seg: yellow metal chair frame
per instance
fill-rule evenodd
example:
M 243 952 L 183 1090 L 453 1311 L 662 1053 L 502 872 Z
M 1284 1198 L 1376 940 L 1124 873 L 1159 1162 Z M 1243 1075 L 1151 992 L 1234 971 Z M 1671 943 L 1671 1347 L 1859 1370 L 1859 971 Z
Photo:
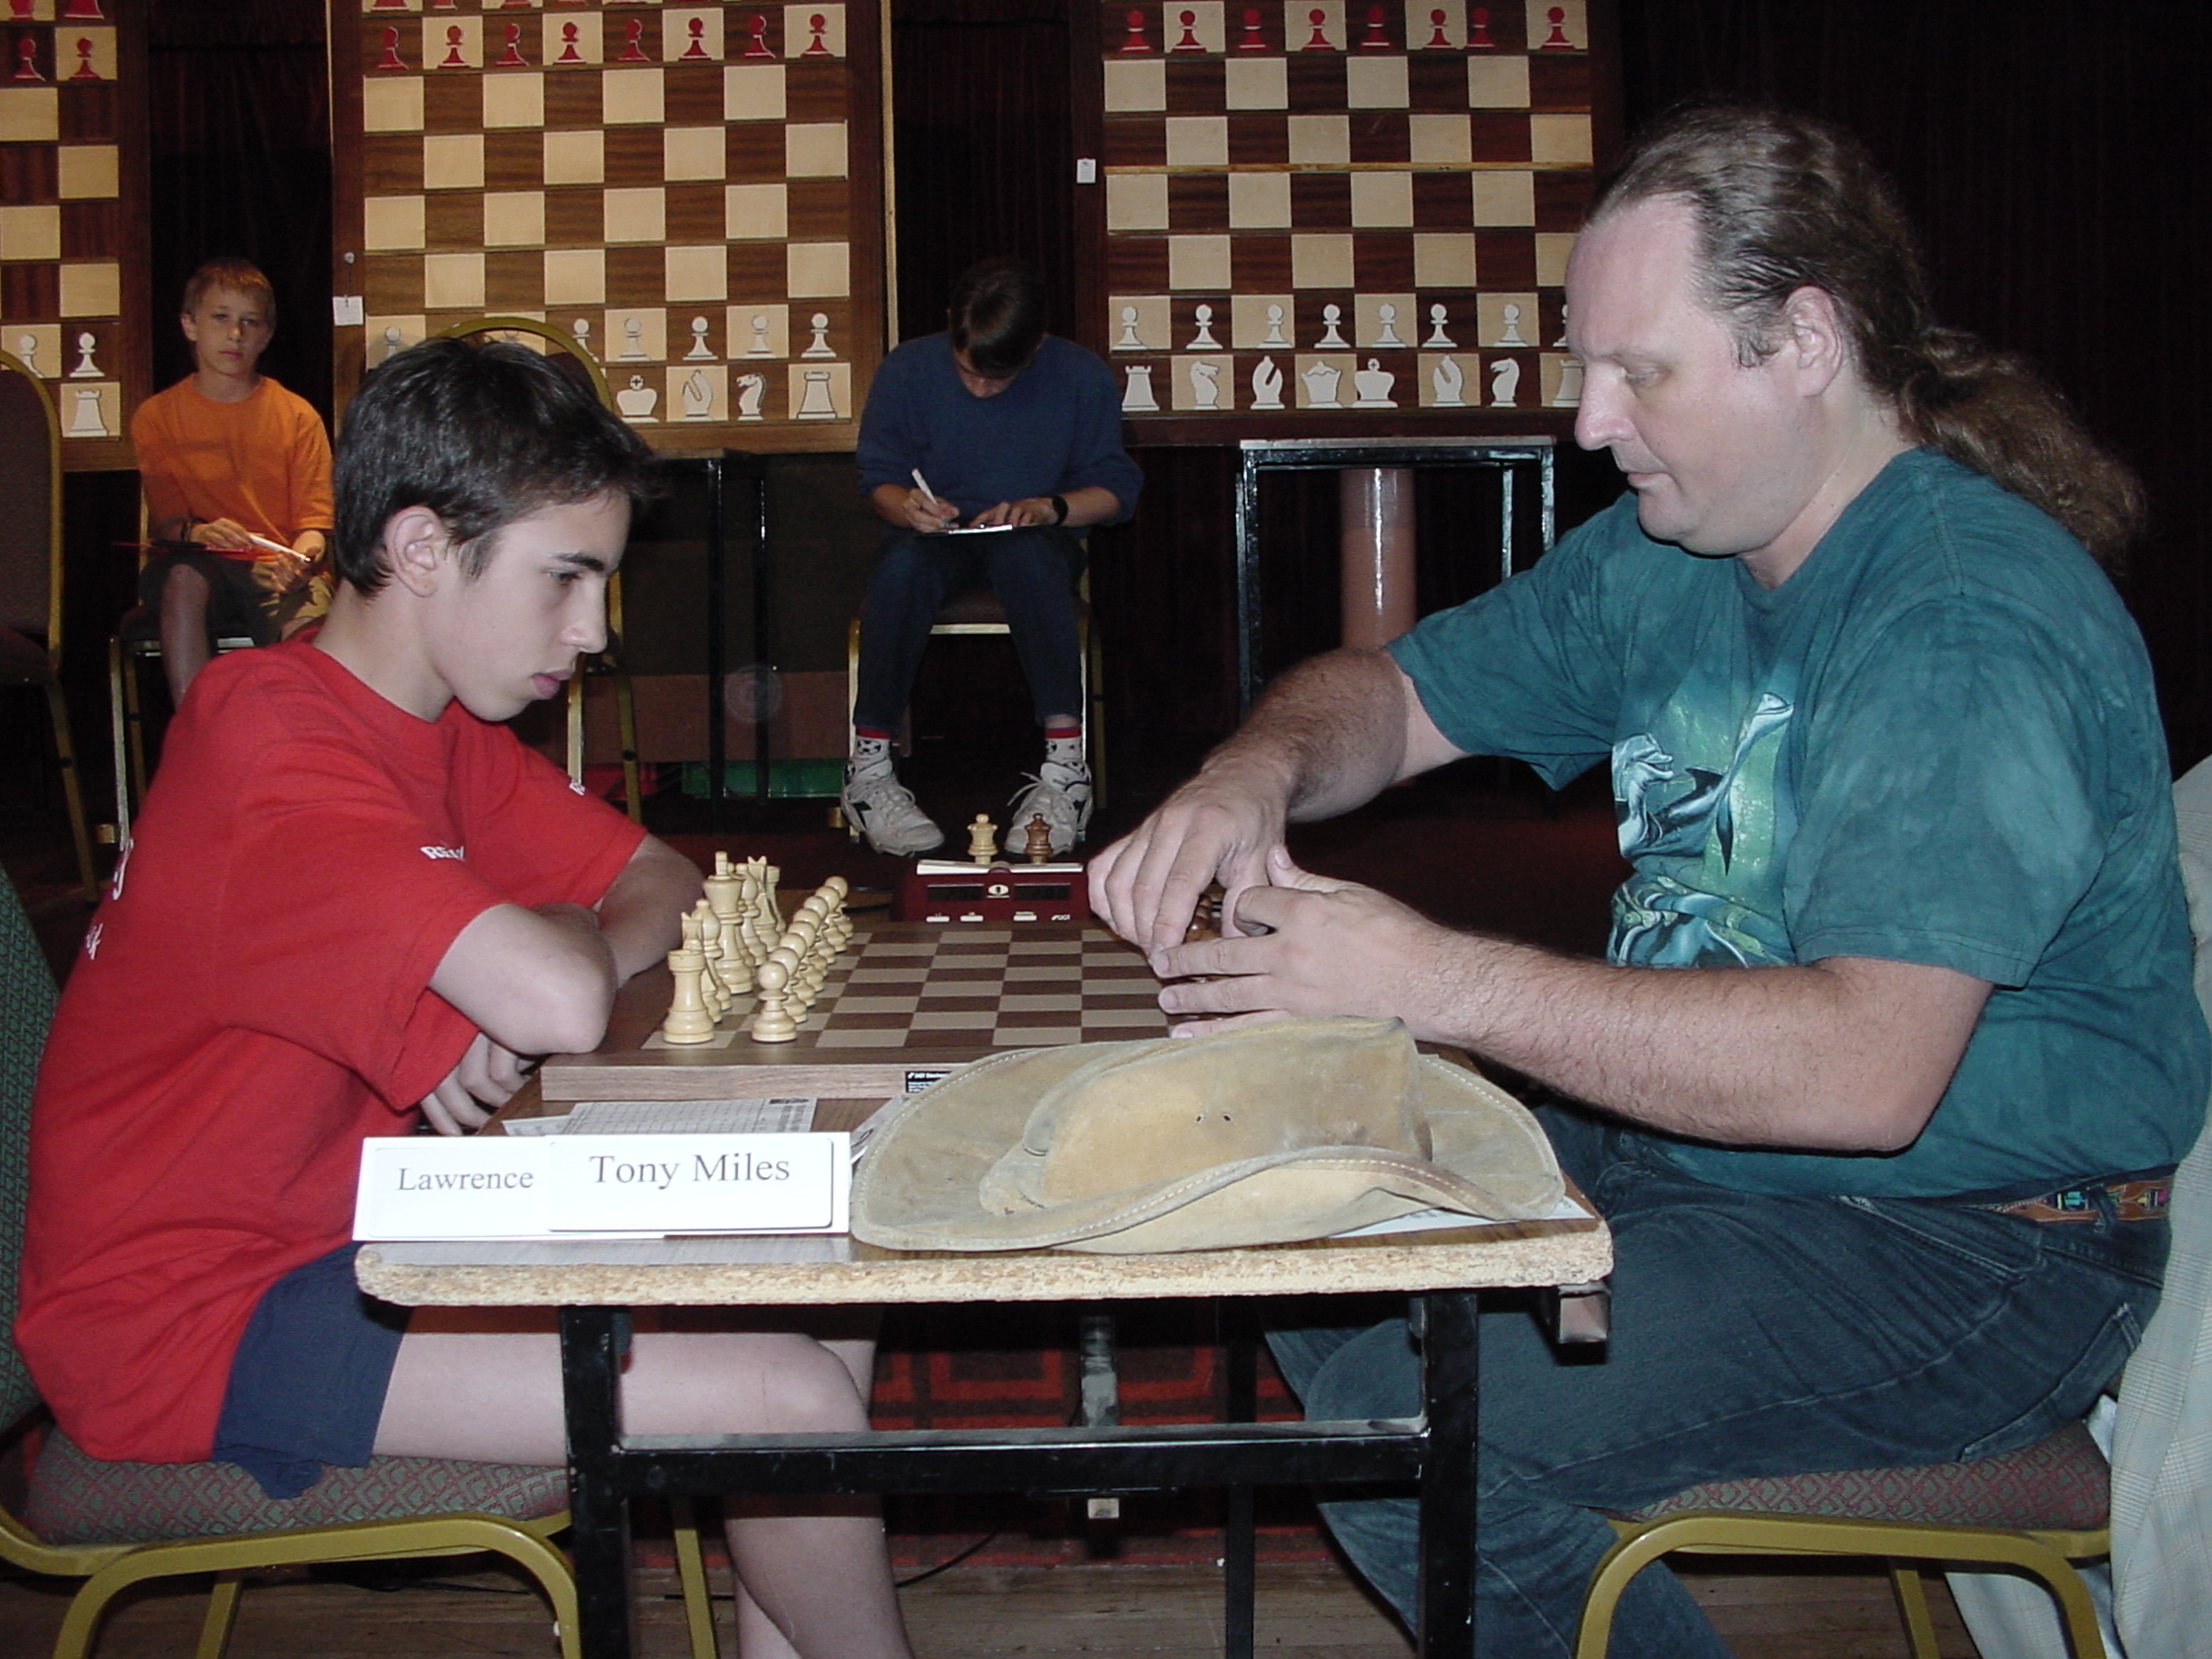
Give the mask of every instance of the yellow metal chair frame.
M 42 690 L 50 719 L 83 896 L 89 904 L 98 886 L 65 696 L 61 682 L 64 564 L 62 538 L 62 490 L 58 419 L 50 393 L 30 366 L 10 353 L 0 349 L 0 373 L 19 374 L 33 393 L 45 425 L 45 504 L 43 540 L 46 551 L 45 610 L 41 662 L 0 656 L 0 683 L 36 686 Z
M 1586 1596 L 1575 1659 L 1605 1659 L 1615 1609 L 1629 1583 L 1643 1568 L 1676 1550 L 1736 1554 L 1876 1557 L 1885 1560 L 1914 1659 L 1940 1659 L 1921 1575 L 1923 1562 L 1964 1561 L 2022 1570 L 2041 1580 L 2055 1597 L 2076 1659 L 2106 1659 L 2097 1617 L 2075 1564 L 2109 1554 L 2107 1530 L 2032 1531 L 1715 1510 L 1689 1510 L 1639 1522 L 1614 1522 L 1620 1537 L 1596 1570 Z
M 618 660 L 623 634 L 620 571 L 609 580 L 607 598 L 610 647 L 596 658 L 597 668 L 611 676 L 615 692 L 626 808 L 631 819 L 642 822 L 641 778 L 634 698 L 630 678 Z M 543 320 L 516 315 L 487 315 L 462 320 L 440 331 L 440 338 L 466 339 L 484 335 L 525 335 L 541 341 L 577 361 L 583 367 L 599 402 L 611 411 L 615 406 L 601 365 L 572 334 Z M 572 780 L 581 784 L 585 763 L 586 673 L 579 673 L 569 682 L 566 710 L 567 766 Z

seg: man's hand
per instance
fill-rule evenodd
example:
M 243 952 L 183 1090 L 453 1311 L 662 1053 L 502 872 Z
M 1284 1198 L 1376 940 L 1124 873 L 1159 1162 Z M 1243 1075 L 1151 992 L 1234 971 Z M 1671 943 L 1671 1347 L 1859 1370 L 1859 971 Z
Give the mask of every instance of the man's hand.
M 972 521 L 974 526 L 981 527 L 1003 524 L 1018 527 L 1057 524 L 1060 520 L 1050 499 L 1039 497 L 1013 502 L 1000 502 L 979 513 Z
M 425 1117 L 441 1136 L 460 1136 L 480 1128 L 521 1085 L 535 1068 L 536 1059 L 519 1056 L 479 1031 L 458 1064 L 421 1104 Z
M 1173 1028 L 1178 1036 L 1293 1017 L 1338 1015 L 1403 1019 L 1417 1038 L 1445 1038 L 1455 941 L 1461 937 L 1374 889 L 1304 872 L 1278 846 L 1265 866 L 1272 885 L 1245 888 L 1233 910 L 1240 935 L 1176 945 L 1153 954 L 1154 969 L 1166 982 L 1159 1003 L 1170 1016 L 1208 1016 Z M 1232 905 L 1224 901 L 1224 922 Z
M 207 548 L 228 551 L 247 551 L 253 548 L 252 534 L 244 526 L 229 518 L 223 517 L 195 524 L 188 530 L 186 539 Z
M 958 511 L 953 505 L 917 487 L 907 492 L 902 507 L 906 526 L 917 533 L 931 534 L 940 533 L 958 522 Z
M 1093 908 L 1114 930 L 1153 956 L 1184 939 L 1201 894 L 1218 878 L 1225 889 L 1222 908 L 1224 934 L 1239 932 L 1240 903 L 1247 890 L 1268 882 L 1270 855 L 1283 855 L 1287 791 L 1270 787 L 1247 767 L 1212 766 L 1179 788 L 1135 830 L 1090 860 L 1088 875 Z

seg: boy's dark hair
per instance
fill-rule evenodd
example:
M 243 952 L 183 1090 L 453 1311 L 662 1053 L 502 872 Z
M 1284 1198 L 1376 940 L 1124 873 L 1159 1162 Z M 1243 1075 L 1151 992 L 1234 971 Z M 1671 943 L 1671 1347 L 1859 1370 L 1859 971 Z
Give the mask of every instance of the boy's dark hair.
M 188 277 L 183 294 L 182 313 L 189 314 L 196 310 L 211 289 L 228 288 L 242 293 L 259 306 L 267 322 L 273 327 L 277 316 L 274 289 L 269 279 L 257 267 L 240 258 L 222 257 L 205 262 Z
M 437 513 L 458 544 L 461 570 L 471 579 L 483 574 L 500 529 L 544 508 L 577 504 L 610 493 L 626 496 L 635 509 L 658 494 L 657 457 L 635 434 L 545 356 L 520 345 L 434 339 L 395 355 L 366 375 L 343 418 L 334 457 L 336 509 L 333 561 L 338 576 L 365 594 L 377 592 L 389 574 L 381 556 L 383 531 L 393 514 L 419 505 Z
M 975 372 L 992 378 L 1009 377 L 1030 363 L 1045 334 L 1045 296 L 1041 278 L 1029 267 L 1011 259 L 993 258 L 973 265 L 956 279 L 948 309 L 949 342 L 954 352 L 965 352 Z

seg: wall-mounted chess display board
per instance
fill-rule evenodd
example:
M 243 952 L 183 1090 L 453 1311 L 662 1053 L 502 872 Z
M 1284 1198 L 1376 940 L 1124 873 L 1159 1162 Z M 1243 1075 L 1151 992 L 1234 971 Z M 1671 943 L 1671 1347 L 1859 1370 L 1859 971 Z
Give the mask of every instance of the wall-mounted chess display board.
M 63 465 L 71 470 L 124 469 L 134 464 L 127 437 L 127 416 L 150 391 L 150 348 L 146 336 L 144 0 L 0 0 L 0 346 L 31 366 L 54 397 L 63 435 Z
M 1459 0 L 1098 0 L 1102 291 L 1094 295 L 1095 342 L 1124 381 L 1124 408 L 1142 441 L 1220 441 L 1318 431 L 1382 434 L 1530 426 L 1532 417 L 1572 410 L 1581 374 L 1563 345 L 1562 288 L 1566 259 L 1594 184 L 1594 162 L 1618 130 L 1616 80 L 1592 40 L 1594 0 L 1516 0 L 1485 6 Z
M 886 0 L 734 4 L 640 0 L 335 0 L 332 37 L 339 67 L 336 292 L 361 297 L 362 324 L 337 330 L 340 396 L 384 356 L 475 315 L 528 315 L 576 334 L 602 364 L 622 414 L 656 446 L 674 449 L 849 450 L 870 375 L 883 351 L 884 237 L 881 52 Z

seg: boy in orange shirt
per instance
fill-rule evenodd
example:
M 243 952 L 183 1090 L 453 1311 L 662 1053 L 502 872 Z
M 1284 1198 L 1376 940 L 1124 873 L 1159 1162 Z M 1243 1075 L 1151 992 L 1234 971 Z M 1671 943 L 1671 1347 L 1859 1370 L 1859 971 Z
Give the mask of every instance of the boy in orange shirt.
M 228 259 L 202 265 L 187 282 L 181 324 L 195 354 L 196 373 L 142 403 L 130 423 L 153 534 L 158 540 L 193 544 L 194 550 L 159 554 L 141 572 L 140 601 L 158 613 L 164 665 L 172 695 L 179 700 L 211 654 L 214 638 L 242 636 L 267 645 L 328 607 L 328 580 L 317 577 L 333 516 L 330 446 L 321 418 L 305 401 L 258 371 L 257 364 L 274 332 L 275 301 L 267 276 L 245 261 Z

